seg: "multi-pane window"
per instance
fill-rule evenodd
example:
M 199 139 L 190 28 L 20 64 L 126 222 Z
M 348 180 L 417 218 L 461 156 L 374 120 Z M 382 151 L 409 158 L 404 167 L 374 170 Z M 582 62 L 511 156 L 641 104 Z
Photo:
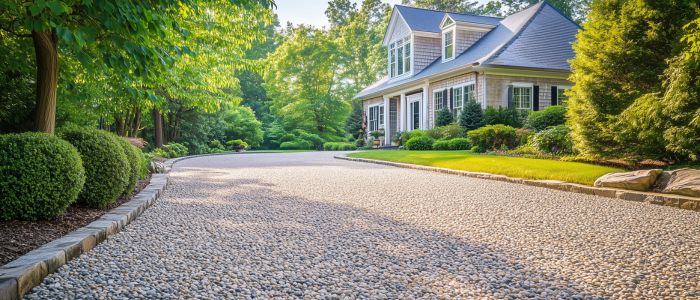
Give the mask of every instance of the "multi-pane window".
M 473 84 L 469 84 L 467 85 L 461 86 L 453 89 L 454 96 L 453 99 L 453 112 L 455 116 L 458 116 L 461 112 L 466 104 L 470 101 L 476 101 L 474 89 L 475 85 Z
M 515 109 L 519 111 L 528 111 L 532 109 L 532 87 L 513 87 L 513 95 L 512 102 Z
M 453 37 L 454 33 L 454 30 L 450 30 L 448 31 L 443 33 L 443 60 L 453 59 L 454 55 L 454 41 Z
M 557 90 L 557 105 L 566 105 L 567 102 L 569 97 L 564 93 L 570 89 L 571 88 L 565 87 L 558 87 Z
M 449 109 L 448 104 L 448 100 L 444 89 L 443 91 L 438 91 L 434 92 L 434 104 L 435 102 L 434 109 L 434 113 L 436 118 L 439 111 L 443 109 Z
M 411 129 L 419 129 L 420 127 L 420 101 L 416 101 L 411 103 L 411 120 L 412 125 Z
M 412 55 L 411 40 L 409 36 L 405 38 L 394 42 L 389 45 L 389 69 L 390 77 L 395 77 L 403 75 L 411 71 L 411 61 Z
M 384 106 L 382 105 L 377 105 L 369 107 L 369 111 L 368 122 L 369 131 L 376 131 L 383 127 L 384 123 Z

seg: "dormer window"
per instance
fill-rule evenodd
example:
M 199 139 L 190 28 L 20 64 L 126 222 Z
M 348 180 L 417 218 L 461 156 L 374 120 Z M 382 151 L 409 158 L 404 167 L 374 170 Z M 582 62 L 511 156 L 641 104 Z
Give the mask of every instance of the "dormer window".
M 447 61 L 453 59 L 454 57 L 454 29 L 449 29 L 451 30 L 444 31 L 443 34 L 443 61 Z
M 389 73 L 391 78 L 401 76 L 405 74 L 410 73 L 411 69 L 411 59 L 412 57 L 411 40 L 410 36 L 394 42 L 389 45 Z

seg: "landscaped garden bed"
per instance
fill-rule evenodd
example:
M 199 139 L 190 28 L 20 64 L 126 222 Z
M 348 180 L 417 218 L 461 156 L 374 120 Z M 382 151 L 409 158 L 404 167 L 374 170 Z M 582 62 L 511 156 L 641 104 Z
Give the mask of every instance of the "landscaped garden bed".
M 94 208 L 77 206 L 73 207 L 69 207 L 63 215 L 51 220 L 29 221 L 16 220 L 10 221 L 0 221 L 0 265 L 3 265 L 32 250 L 61 237 L 98 219 L 103 215 L 111 210 L 127 202 L 140 191 L 147 186 L 150 181 L 150 175 L 139 181 L 133 193 L 128 196 L 122 196 L 115 202 L 104 208 Z

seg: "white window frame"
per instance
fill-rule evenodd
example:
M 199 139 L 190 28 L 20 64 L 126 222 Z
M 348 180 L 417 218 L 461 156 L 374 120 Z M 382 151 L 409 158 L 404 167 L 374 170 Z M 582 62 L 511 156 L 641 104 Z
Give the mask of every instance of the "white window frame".
M 412 74 L 414 48 L 412 34 L 403 38 L 396 40 L 389 44 L 388 51 L 388 73 L 390 78 L 398 78 Z M 399 70 L 399 51 L 401 54 L 401 70 Z
M 472 91 L 474 99 L 472 100 L 476 101 L 476 81 L 470 81 L 465 83 L 457 85 L 452 87 L 453 95 L 453 113 L 455 117 L 459 117 L 460 113 L 464 108 L 467 103 L 467 93 L 465 93 L 465 88 L 472 85 Z M 462 99 L 461 103 L 458 107 L 457 102 L 457 97 L 459 94 Z M 458 90 L 461 92 L 454 92 Z
M 570 86 L 557 86 L 557 105 L 566 106 L 566 103 L 562 103 L 559 96 L 560 91 L 564 91 L 571 90 L 572 87 Z M 566 100 L 568 101 L 569 98 L 568 95 Z
M 456 54 L 456 26 L 450 26 L 450 27 L 442 31 L 442 61 L 445 62 L 449 61 L 455 58 Z M 452 53 L 450 57 L 447 57 L 446 49 L 447 45 L 445 36 L 449 33 L 451 33 L 452 40 L 451 38 Z
M 513 88 L 512 97 L 512 101 L 513 105 L 517 112 L 518 111 L 532 111 L 533 107 L 534 95 L 533 96 L 534 88 L 534 84 L 532 83 L 525 83 L 517 82 L 511 84 Z M 520 89 L 523 88 L 529 88 L 529 107 L 517 107 L 516 104 L 516 89 Z M 519 102 L 519 104 L 521 103 L 523 102 Z
M 422 93 L 421 92 L 421 96 L 414 99 L 412 96 L 410 101 L 408 96 L 407 99 L 408 110 L 407 108 L 408 116 L 408 129 L 411 130 L 420 129 L 420 125 L 422 118 L 422 101 L 423 101 L 422 97 Z M 414 115 L 415 113 L 414 108 L 414 104 L 418 102 L 418 127 L 415 127 L 414 120 Z
M 441 98 L 442 98 L 443 92 L 448 88 L 442 88 L 440 89 L 433 90 L 433 103 L 434 121 L 436 120 L 438 112 L 443 109 L 447 107 L 449 110 L 449 99 L 445 99 L 441 99 L 441 107 L 443 103 L 446 106 L 438 108 L 437 95 L 439 94 Z
M 376 131 L 384 128 L 384 105 L 382 104 L 369 105 L 367 111 L 368 132 Z M 376 113 L 373 113 L 373 109 L 376 109 Z M 372 118 L 376 116 L 376 119 Z

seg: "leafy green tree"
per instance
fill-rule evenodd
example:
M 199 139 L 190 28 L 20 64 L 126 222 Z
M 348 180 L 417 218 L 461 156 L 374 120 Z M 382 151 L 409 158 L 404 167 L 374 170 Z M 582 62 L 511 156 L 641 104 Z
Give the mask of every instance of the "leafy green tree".
M 225 123 L 224 135 L 225 134 L 226 141 L 239 139 L 244 141 L 252 147 L 257 147 L 262 143 L 263 139 L 262 123 L 257 120 L 254 113 L 251 108 L 240 106 L 235 108 L 229 109 L 224 111 L 223 119 Z
M 592 156 L 616 156 L 628 154 L 635 149 L 624 144 L 629 143 L 629 135 L 621 136 L 619 126 L 613 126 L 620 120 L 620 115 L 638 99 L 646 94 L 662 92 L 662 83 L 659 77 L 667 67 L 667 60 L 677 55 L 681 48 L 682 27 L 697 16 L 697 1 L 601 0 L 593 3 L 591 11 L 574 45 L 576 56 L 571 62 L 573 70 L 571 79 L 575 84 L 570 94 L 568 114 L 568 121 L 571 128 L 574 147 L 585 155 Z
M 270 96 L 273 100 L 273 110 L 278 117 L 282 118 L 286 128 L 295 127 L 321 136 L 330 135 L 343 135 L 345 122 L 350 111 L 350 104 L 335 93 L 341 79 L 337 62 L 338 54 L 337 46 L 327 32 L 302 25 L 288 32 L 283 43 L 268 58 L 268 64 L 269 68 L 265 76 L 265 85 Z
M 592 0 L 549 0 L 548 2 L 563 14 L 579 23 L 583 22 L 586 19 Z M 506 16 L 522 10 L 541 1 L 539 0 L 493 0 L 481 7 L 482 12 L 487 13 Z
M 468 101 L 464 108 L 459 117 L 459 123 L 462 128 L 467 131 L 473 130 L 479 128 L 484 125 L 483 118 L 483 111 L 481 105 L 475 101 Z

